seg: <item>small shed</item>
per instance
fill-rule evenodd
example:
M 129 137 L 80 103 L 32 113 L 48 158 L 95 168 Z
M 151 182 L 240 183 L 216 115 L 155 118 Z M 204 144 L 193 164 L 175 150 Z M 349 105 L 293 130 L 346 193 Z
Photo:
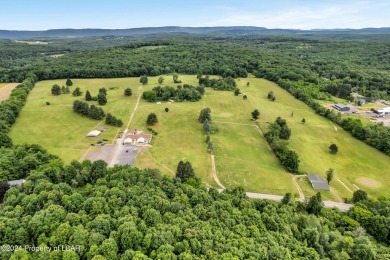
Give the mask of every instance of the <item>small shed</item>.
M 87 137 L 99 137 L 101 135 L 101 131 L 97 130 L 94 130 L 92 131 L 87 134 Z
M 330 188 L 328 184 L 320 175 L 316 174 L 308 174 L 308 178 L 312 185 L 312 187 L 316 190 L 330 190 Z
M 342 104 L 336 104 L 332 106 L 334 107 L 332 108 L 334 108 L 339 111 L 349 111 L 350 109 L 351 108 Z

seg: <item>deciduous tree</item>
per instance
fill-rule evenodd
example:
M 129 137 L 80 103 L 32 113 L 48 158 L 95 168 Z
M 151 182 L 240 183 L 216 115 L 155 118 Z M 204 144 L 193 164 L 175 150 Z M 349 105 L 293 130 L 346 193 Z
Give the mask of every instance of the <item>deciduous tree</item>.
M 146 121 L 147 125 L 153 125 L 157 123 L 158 121 L 157 115 L 154 113 L 150 113 L 148 116 Z
M 253 120 L 257 120 L 258 119 L 260 115 L 260 111 L 257 109 L 255 109 L 255 110 L 251 112 L 252 118 Z

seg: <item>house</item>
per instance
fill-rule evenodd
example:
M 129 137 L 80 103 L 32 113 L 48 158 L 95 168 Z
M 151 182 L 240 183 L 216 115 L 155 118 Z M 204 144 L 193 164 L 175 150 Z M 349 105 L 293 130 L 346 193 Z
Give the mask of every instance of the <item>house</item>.
M 23 184 L 25 181 L 24 179 L 20 179 L 18 180 L 12 180 L 8 181 L 8 183 L 10 186 L 19 185 Z
M 141 145 L 150 143 L 152 139 L 152 134 L 148 134 L 141 131 L 133 130 L 129 130 L 126 135 L 125 140 L 124 138 L 123 144 Z
M 99 137 L 101 135 L 101 131 L 97 130 L 94 130 L 90 132 L 85 136 L 88 137 Z
M 386 107 L 373 111 L 376 113 L 380 115 L 390 115 L 390 107 Z
M 343 112 L 351 110 L 349 109 L 351 108 L 342 104 L 336 104 L 332 106 L 334 108 L 339 111 L 343 111 Z
M 330 190 L 330 188 L 328 184 L 320 175 L 316 174 L 308 174 L 308 178 L 312 185 L 313 189 L 318 190 Z

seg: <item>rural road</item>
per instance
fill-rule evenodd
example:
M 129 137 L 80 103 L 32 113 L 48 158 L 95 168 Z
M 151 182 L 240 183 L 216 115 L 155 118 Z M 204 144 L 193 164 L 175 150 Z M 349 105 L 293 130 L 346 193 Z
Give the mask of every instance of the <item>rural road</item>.
M 248 197 L 248 198 L 257 199 L 267 199 L 280 202 L 283 198 L 285 196 L 269 194 L 254 193 L 250 192 L 245 192 Z M 331 208 L 335 207 L 339 209 L 341 211 L 348 211 L 352 206 L 353 208 L 353 204 L 348 204 L 339 202 L 327 201 L 323 201 L 324 207 L 327 208 Z M 215 165 L 215 159 L 214 155 L 211 155 L 212 165 L 212 173 L 214 181 L 221 187 L 221 188 L 217 191 L 222 192 L 225 188 L 222 184 L 218 178 Z M 304 197 L 303 193 L 295 179 L 298 176 L 292 176 L 292 178 L 293 182 L 297 185 L 299 192 L 300 196 L 297 200 L 301 202 L 304 202 Z
M 120 161 L 120 154 L 123 154 L 123 151 L 128 150 L 128 148 L 122 146 L 122 144 L 126 136 L 128 129 L 136 111 L 138 107 L 142 93 L 143 87 L 142 89 L 142 86 L 138 88 L 138 96 L 137 101 L 133 110 L 131 114 L 125 130 L 120 140 L 117 140 L 116 144 L 113 144 L 116 146 L 114 152 L 113 150 L 113 155 L 109 164 L 110 167 L 112 167 Z

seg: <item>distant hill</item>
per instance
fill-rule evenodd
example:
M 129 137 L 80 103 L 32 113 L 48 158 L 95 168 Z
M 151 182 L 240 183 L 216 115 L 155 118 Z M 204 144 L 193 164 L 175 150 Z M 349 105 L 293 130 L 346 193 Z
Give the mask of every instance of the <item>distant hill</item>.
M 103 36 L 132 36 L 152 34 L 171 33 L 202 34 L 212 34 L 263 35 L 284 35 L 309 36 L 317 36 L 319 37 L 329 35 L 355 35 L 359 36 L 368 35 L 390 35 L 390 28 L 375 28 L 353 29 L 323 29 L 307 30 L 285 29 L 268 29 L 264 27 L 244 26 L 212 27 L 190 27 L 169 26 L 165 27 L 151 27 L 122 29 L 57 29 L 42 31 L 26 31 L 0 30 L 0 39 L 28 39 L 37 38 L 80 37 Z

